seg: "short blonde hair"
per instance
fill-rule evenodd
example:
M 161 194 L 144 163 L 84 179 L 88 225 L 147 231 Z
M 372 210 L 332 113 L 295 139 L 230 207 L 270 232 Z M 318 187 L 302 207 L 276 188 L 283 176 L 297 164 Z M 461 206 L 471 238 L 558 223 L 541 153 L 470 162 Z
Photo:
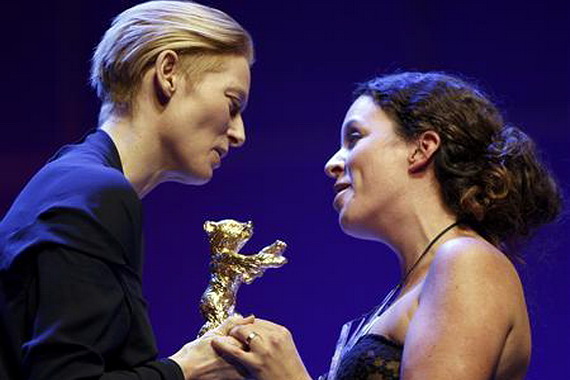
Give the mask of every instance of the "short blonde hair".
M 244 56 L 252 65 L 254 57 L 253 44 L 249 33 L 233 19 L 222 11 L 189 1 L 161 0 L 142 3 L 126 10 L 116 17 L 96 48 L 92 58 L 90 83 L 103 103 L 103 108 L 125 107 L 130 110 L 133 97 L 144 73 L 155 61 L 160 52 L 168 49 L 178 52 L 183 57 L 189 75 L 202 72 L 219 61 L 219 56 L 228 55 Z

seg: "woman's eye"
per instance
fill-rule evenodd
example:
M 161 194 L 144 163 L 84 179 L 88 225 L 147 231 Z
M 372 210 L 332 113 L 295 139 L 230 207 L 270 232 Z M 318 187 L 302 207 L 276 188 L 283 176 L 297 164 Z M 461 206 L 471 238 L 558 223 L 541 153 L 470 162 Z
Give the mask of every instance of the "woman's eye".
M 362 136 L 360 132 L 356 131 L 353 131 L 349 133 L 346 138 L 347 145 L 350 147 L 354 146 Z
M 241 111 L 241 106 L 238 101 L 232 100 L 231 100 L 229 105 L 229 109 L 230 115 L 232 118 L 236 117 Z
M 229 112 L 231 117 L 235 117 L 237 114 L 239 110 L 239 107 L 233 102 L 231 102 L 229 106 Z

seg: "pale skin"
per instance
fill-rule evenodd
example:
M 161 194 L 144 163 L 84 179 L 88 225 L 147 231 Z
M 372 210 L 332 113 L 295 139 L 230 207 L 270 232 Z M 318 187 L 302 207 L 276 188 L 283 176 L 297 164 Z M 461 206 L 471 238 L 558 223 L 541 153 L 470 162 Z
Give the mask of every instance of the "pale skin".
M 227 336 L 232 327 L 252 323 L 255 318 L 251 316 L 246 318 L 236 317 L 229 317 L 223 324 L 217 328 L 208 332 L 200 338 L 188 343 L 170 358 L 178 364 L 182 370 L 185 379 L 216 380 L 220 379 L 235 380 L 244 379 L 247 373 L 244 369 L 234 362 L 232 363 L 217 355 L 211 344 L 212 339 L 218 336 Z M 241 343 L 234 339 L 229 339 L 228 344 L 241 347 Z
M 100 127 L 110 135 L 118 149 L 125 174 L 141 198 L 162 182 L 173 181 L 196 185 L 204 184 L 211 179 L 214 169 L 220 166 L 221 160 L 231 148 L 239 147 L 245 143 L 245 129 L 241 114 L 247 103 L 250 84 L 249 64 L 244 57 L 230 55 L 223 58 L 223 66 L 219 71 L 203 73 L 197 83 L 187 76 L 182 57 L 172 50 L 166 50 L 158 55 L 155 65 L 145 72 L 129 113 L 121 114 L 112 114 Z
M 529 322 L 522 288 L 517 272 L 505 255 L 469 228 L 459 226 L 450 230 L 436 243 L 408 278 L 396 302 L 374 322 L 370 333 L 382 335 L 404 346 L 400 375 L 402 379 L 463 379 L 467 380 L 500 379 L 523 379 L 529 362 L 531 345 Z M 433 169 L 433 157 L 441 143 L 438 133 L 427 131 L 413 141 L 406 141 L 395 133 L 393 123 L 371 98 L 364 96 L 357 99 L 348 111 L 342 128 L 341 147 L 326 165 L 326 173 L 334 179 L 336 196 L 334 202 L 342 229 L 351 236 L 379 241 L 391 247 L 398 257 L 402 274 L 407 273 L 429 242 L 443 229 L 457 220 L 445 205 Z M 289 335 L 268 323 L 258 319 L 252 324 L 233 328 L 229 333 L 242 342 L 252 331 L 260 335 L 252 340 L 249 353 L 233 345 L 226 338 L 216 338 L 212 342 L 216 350 L 240 362 L 259 379 L 310 379 Z
M 222 61 L 215 71 L 202 73 L 198 80 L 188 77 L 184 63 L 184 57 L 171 50 L 164 50 L 158 56 L 153 66 L 144 73 L 129 111 L 111 113 L 100 127 L 110 136 L 118 150 L 125 175 L 141 199 L 161 182 L 174 181 L 200 186 L 212 178 L 214 169 L 218 168 L 230 149 L 240 147 L 245 141 L 245 130 L 241 114 L 246 105 L 250 86 L 250 74 L 249 63 L 245 57 L 231 55 L 216 57 Z M 239 366 L 233 365 L 215 353 L 210 343 L 214 336 L 227 334 L 233 326 L 253 323 L 254 318 L 236 318 L 230 319 L 216 330 L 186 345 L 170 358 L 179 365 L 186 380 L 244 379 L 245 372 Z M 229 344 L 241 345 L 235 339 Z

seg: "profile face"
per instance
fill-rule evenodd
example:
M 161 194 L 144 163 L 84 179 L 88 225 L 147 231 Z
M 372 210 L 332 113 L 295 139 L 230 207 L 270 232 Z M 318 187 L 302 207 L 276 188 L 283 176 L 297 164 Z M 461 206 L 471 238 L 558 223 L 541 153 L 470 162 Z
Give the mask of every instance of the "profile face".
M 339 214 L 339 222 L 343 230 L 352 236 L 369 239 L 378 238 L 374 233 L 378 225 L 392 216 L 403 195 L 407 177 L 407 157 L 411 146 L 395 133 L 395 124 L 380 107 L 376 105 L 370 96 L 361 96 L 355 100 L 348 111 L 342 125 L 340 149 L 330 158 L 325 167 L 326 174 L 335 180 L 334 188 L 335 194 L 333 205 Z
M 250 73 L 249 64 L 245 57 L 229 56 L 224 59 L 223 69 L 203 74 L 198 84 L 190 85 L 185 77 L 182 84 L 173 95 L 166 106 L 160 133 L 161 145 L 166 153 L 166 170 L 169 174 L 167 179 L 190 184 L 204 184 L 212 178 L 214 169 L 218 168 L 231 148 L 241 146 L 245 141 L 245 131 L 242 114 L 248 99 L 250 84 Z

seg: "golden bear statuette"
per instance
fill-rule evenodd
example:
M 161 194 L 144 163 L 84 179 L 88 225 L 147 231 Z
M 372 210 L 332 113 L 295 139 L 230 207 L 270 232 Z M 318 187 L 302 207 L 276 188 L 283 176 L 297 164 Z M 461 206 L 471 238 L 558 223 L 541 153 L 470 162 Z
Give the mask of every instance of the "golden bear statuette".
M 197 336 L 201 336 L 210 330 L 217 327 L 228 317 L 235 314 L 236 294 L 242 282 L 249 284 L 262 275 L 267 268 L 277 268 L 287 263 L 287 259 L 282 255 L 286 248 L 286 243 L 278 240 L 262 249 L 259 253 L 250 255 L 239 254 L 240 250 L 253 235 L 253 226 L 251 221 L 244 223 L 229 219 L 216 222 L 210 221 L 204 222 L 204 229 L 207 233 L 209 238 L 211 254 L 210 270 L 211 274 L 209 283 L 201 298 L 200 311 L 206 321 Z

